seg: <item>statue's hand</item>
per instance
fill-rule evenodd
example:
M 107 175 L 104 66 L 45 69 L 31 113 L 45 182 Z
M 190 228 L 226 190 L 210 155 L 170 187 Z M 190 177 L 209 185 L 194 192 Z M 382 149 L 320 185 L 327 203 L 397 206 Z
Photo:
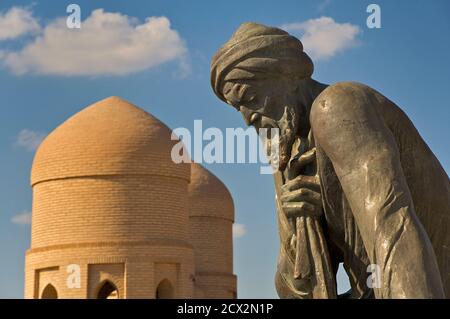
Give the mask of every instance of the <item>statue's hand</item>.
M 283 211 L 287 218 L 293 218 L 303 216 L 320 216 L 322 212 L 322 201 L 320 189 L 320 184 L 318 176 L 311 176 L 299 175 L 282 186 L 280 199 Z

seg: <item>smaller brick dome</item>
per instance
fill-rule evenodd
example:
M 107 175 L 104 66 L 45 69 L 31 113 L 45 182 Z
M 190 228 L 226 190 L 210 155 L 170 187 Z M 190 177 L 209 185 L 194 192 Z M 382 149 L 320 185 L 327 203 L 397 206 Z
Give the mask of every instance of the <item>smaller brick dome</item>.
M 200 165 L 196 163 L 192 163 L 191 170 L 191 181 L 189 185 L 190 217 L 197 216 L 222 218 L 234 222 L 234 206 L 232 197 L 227 188 L 216 176 Z
M 31 185 L 44 181 L 74 177 L 110 175 L 154 175 L 181 178 L 190 181 L 190 171 L 189 164 L 176 164 L 172 161 L 170 156 L 172 148 L 178 141 L 171 140 L 171 130 L 163 123 L 148 113 L 132 104 L 118 97 L 109 97 L 86 108 L 70 118 L 51 133 L 42 143 L 36 153 L 33 164 L 31 178 Z

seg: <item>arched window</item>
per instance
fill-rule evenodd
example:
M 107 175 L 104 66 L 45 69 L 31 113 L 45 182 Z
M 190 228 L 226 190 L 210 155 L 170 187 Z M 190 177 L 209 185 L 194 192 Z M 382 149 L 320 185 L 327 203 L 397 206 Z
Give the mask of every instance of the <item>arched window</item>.
M 49 284 L 44 288 L 44 289 L 41 296 L 41 299 L 57 299 L 58 297 L 57 291 L 53 285 Z
M 156 290 L 156 299 L 170 299 L 174 298 L 174 290 L 172 285 L 169 280 L 165 279 L 159 283 L 159 284 Z
M 98 291 L 97 298 L 98 299 L 118 299 L 119 297 L 118 290 L 116 286 L 108 280 L 103 283 Z

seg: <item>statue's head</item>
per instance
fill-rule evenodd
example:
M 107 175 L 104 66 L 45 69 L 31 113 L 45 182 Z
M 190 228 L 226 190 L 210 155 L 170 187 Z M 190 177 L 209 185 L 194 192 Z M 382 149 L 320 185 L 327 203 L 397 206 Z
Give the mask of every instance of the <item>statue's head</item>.
M 301 105 L 301 86 L 313 74 L 313 63 L 304 51 L 300 41 L 283 30 L 254 23 L 243 23 L 226 44 L 214 55 L 211 65 L 211 84 L 216 95 L 222 100 L 241 112 L 247 125 L 252 125 L 258 130 L 262 128 L 279 128 L 279 166 L 281 171 L 285 168 L 290 157 L 291 148 L 296 136 L 301 129 L 301 125 L 308 122 L 306 106 Z

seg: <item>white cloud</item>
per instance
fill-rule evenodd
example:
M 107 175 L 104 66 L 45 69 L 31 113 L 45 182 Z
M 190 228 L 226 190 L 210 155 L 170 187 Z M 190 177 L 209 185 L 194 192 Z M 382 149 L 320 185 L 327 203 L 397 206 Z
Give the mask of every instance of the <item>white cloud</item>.
M 33 151 L 37 149 L 40 144 L 46 136 L 46 134 L 40 132 L 36 132 L 26 129 L 22 129 L 24 130 L 20 131 L 16 139 L 16 144 L 21 147 L 29 151 Z
M 281 27 L 283 29 L 299 37 L 303 44 L 306 52 L 314 59 L 327 59 L 344 50 L 357 44 L 357 37 L 360 32 L 360 28 L 358 26 L 348 23 L 337 23 L 330 17 L 322 17 L 315 19 L 311 19 L 303 22 L 286 24 Z
M 181 65 L 181 73 L 186 70 L 186 61 L 187 50 L 183 40 L 175 30 L 171 28 L 170 21 L 165 17 L 150 17 L 140 24 L 137 19 L 118 13 L 112 13 L 106 12 L 102 9 L 96 9 L 81 24 L 81 29 L 69 29 L 66 25 L 66 18 L 59 18 L 52 21 L 43 29 L 42 34 L 26 45 L 22 50 L 15 52 L 3 52 L 2 62 L 14 73 L 18 75 L 29 73 L 71 76 L 85 76 L 124 75 L 148 69 L 173 60 L 178 60 Z
M 246 228 L 244 224 L 240 224 L 236 223 L 237 224 L 233 224 L 233 229 L 232 227 L 233 234 L 233 238 L 238 238 L 243 237 L 246 233 L 247 232 Z
M 16 7 L 11 7 L 8 11 L 4 12 L 0 12 L 0 40 L 4 40 L 13 39 L 19 37 L 28 33 L 33 33 L 39 31 L 40 27 L 38 21 L 34 18 L 32 13 L 29 8 Z
M 19 213 L 15 215 L 11 218 L 11 222 L 14 224 L 21 225 L 27 225 L 31 224 L 32 215 L 31 212 L 30 212 L 24 211 L 26 212 Z

